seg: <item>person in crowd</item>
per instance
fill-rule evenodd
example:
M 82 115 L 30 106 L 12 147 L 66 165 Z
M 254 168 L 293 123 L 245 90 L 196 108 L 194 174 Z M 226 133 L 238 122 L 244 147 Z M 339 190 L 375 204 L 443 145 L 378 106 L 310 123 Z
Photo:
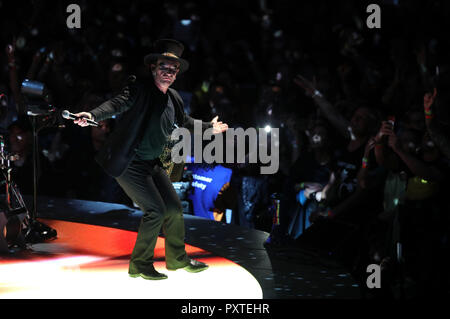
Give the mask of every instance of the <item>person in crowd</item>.
M 194 215 L 212 220 L 225 222 L 227 218 L 226 213 L 227 209 L 232 211 L 235 207 L 235 200 L 230 187 L 230 182 L 232 173 L 232 169 L 219 164 L 189 164 L 186 169 L 192 173 L 192 180 L 191 184 L 193 191 L 188 196 L 192 203 Z M 227 217 L 231 218 L 232 216 Z
M 372 142 L 372 149 L 376 149 L 376 158 L 378 162 L 387 172 L 383 190 L 383 209 L 378 215 L 371 228 L 372 248 L 371 260 L 380 264 L 383 270 L 388 269 L 392 271 L 395 260 L 405 265 L 405 272 L 400 274 L 404 280 L 406 276 L 413 279 L 421 295 L 426 291 L 442 291 L 442 287 L 432 268 L 441 269 L 438 262 L 443 250 L 442 239 L 445 233 L 440 226 L 440 221 L 446 220 L 442 213 L 446 204 L 442 199 L 442 193 L 440 185 L 448 174 L 448 165 L 442 161 L 441 153 L 427 131 L 418 131 L 405 126 L 395 131 L 391 123 L 383 122 L 382 128 Z M 359 181 L 365 185 L 373 182 L 374 178 L 360 170 Z M 440 270 L 439 275 L 446 275 Z M 388 286 L 394 283 L 387 281 Z
M 297 239 L 311 224 L 309 217 L 314 213 L 326 209 L 328 203 L 333 203 L 331 191 L 336 179 L 334 174 L 336 169 L 334 158 L 334 151 L 331 130 L 325 120 L 320 119 L 311 119 L 311 123 L 305 132 L 308 142 L 306 148 L 292 166 L 288 175 L 283 191 L 284 197 L 281 201 L 280 214 L 280 226 L 272 231 L 269 237 L 266 241 L 266 246 L 288 242 L 288 236 L 293 239 Z
M 374 136 L 379 124 L 379 117 L 376 111 L 368 107 L 359 107 L 355 111 L 349 121 L 337 111 L 314 86 L 314 85 L 299 74 L 294 80 L 296 84 L 304 89 L 306 94 L 314 99 L 314 101 L 319 107 L 321 113 L 344 139 L 347 143 L 336 149 L 335 156 L 335 160 L 338 167 L 339 189 L 339 196 L 341 200 L 336 206 L 332 207 L 327 211 L 322 211 L 314 213 L 310 218 L 313 220 L 318 217 L 332 218 L 338 215 L 343 214 L 350 216 L 350 220 L 357 221 L 364 217 L 358 214 L 358 206 L 364 203 L 367 193 L 357 185 L 357 173 L 361 163 L 365 150 L 366 144 L 370 137 Z

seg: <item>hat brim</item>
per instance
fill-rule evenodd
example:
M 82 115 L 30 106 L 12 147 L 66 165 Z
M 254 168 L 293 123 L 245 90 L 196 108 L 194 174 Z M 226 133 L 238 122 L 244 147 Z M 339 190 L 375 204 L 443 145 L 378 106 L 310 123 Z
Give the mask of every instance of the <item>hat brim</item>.
M 152 53 L 154 54 L 149 54 L 145 56 L 144 61 L 145 65 L 149 66 L 159 58 L 164 59 L 172 60 L 180 63 L 180 68 L 179 73 L 182 73 L 186 71 L 189 67 L 189 62 L 185 60 L 186 59 L 172 57 L 160 54 L 158 54 Z

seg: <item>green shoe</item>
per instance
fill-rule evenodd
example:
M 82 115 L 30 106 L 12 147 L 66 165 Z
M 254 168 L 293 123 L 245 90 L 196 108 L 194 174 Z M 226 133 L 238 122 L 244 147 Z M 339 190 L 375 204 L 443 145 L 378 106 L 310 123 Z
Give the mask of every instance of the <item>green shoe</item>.
M 146 271 L 141 272 L 137 273 L 130 273 L 129 271 L 129 276 L 133 278 L 141 277 L 147 280 L 161 280 L 166 279 L 169 277 L 168 276 L 155 270 L 153 266 L 152 268 Z
M 173 269 L 167 268 L 170 271 L 174 271 L 178 269 L 183 269 L 191 273 L 197 273 L 205 270 L 209 268 L 210 267 L 206 264 L 193 259 L 190 259 L 188 265 L 183 267 Z

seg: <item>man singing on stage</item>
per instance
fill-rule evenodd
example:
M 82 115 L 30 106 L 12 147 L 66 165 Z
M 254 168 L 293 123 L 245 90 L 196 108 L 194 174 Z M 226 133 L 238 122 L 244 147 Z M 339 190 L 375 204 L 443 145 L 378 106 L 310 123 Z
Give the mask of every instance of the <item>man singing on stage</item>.
M 166 275 L 154 270 L 154 250 L 161 227 L 165 236 L 165 252 L 166 266 L 168 270 L 184 269 L 189 272 L 199 272 L 209 268 L 206 264 L 187 257 L 184 240 L 185 232 L 181 202 L 167 174 L 162 168 L 159 158 L 169 137 L 175 127 L 193 128 L 194 119 L 185 114 L 182 99 L 174 89 L 169 88 L 175 80 L 177 75 L 187 70 L 190 64 L 181 57 L 184 47 L 179 41 L 168 39 L 156 41 L 154 53 L 147 55 L 143 61 L 149 67 L 153 77 L 153 81 L 140 83 L 134 76 L 130 77 L 122 92 L 89 112 L 83 112 L 74 114 L 79 118 L 73 122 L 83 127 L 89 125 L 86 119 L 101 121 L 115 115 L 123 113 L 114 131 L 97 154 L 96 159 L 106 172 L 115 178 L 126 193 L 142 210 L 143 215 L 129 265 L 129 276 L 154 280 L 167 279 Z M 228 126 L 215 118 L 210 122 L 202 122 L 203 129 L 212 128 L 215 134 L 226 131 Z

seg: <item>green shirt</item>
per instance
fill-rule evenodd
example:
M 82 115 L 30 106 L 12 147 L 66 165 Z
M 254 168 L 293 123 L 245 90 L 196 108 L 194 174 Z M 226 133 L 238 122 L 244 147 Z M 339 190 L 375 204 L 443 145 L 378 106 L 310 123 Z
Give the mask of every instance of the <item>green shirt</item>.
M 142 140 L 139 145 L 136 153 L 139 158 L 143 160 L 152 160 L 158 157 L 162 152 L 174 128 L 175 114 L 174 106 L 170 97 L 167 93 L 167 103 L 156 103 L 155 108 L 147 126 Z

